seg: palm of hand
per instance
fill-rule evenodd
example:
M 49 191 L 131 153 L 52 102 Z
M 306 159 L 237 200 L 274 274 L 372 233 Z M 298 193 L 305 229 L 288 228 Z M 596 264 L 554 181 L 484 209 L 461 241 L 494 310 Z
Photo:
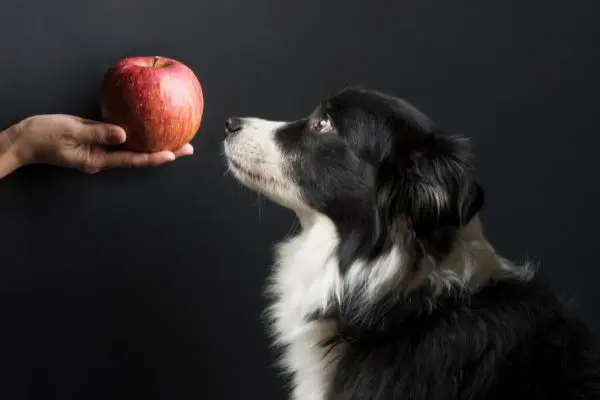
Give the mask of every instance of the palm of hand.
M 87 173 L 95 173 L 107 168 L 126 167 L 157 166 L 184 156 L 193 155 L 193 147 L 189 144 L 174 152 L 166 151 L 154 153 L 137 153 L 125 151 L 108 151 L 107 146 L 123 143 L 126 139 L 126 132 L 119 127 L 64 114 L 50 114 L 31 117 L 21 122 L 18 130 L 17 137 L 22 143 L 22 155 L 25 163 L 45 163 L 53 165 L 76 168 Z

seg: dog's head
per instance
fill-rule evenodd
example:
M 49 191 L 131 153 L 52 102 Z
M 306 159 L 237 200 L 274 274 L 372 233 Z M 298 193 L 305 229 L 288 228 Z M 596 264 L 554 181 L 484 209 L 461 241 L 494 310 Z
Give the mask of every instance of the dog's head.
M 426 116 L 404 100 L 374 91 L 351 87 L 322 102 L 307 116 L 291 122 L 273 121 L 255 118 L 229 118 L 226 123 L 227 137 L 223 145 L 229 169 L 241 183 L 263 194 L 278 204 L 303 214 L 317 213 L 328 217 L 334 222 L 341 238 L 339 254 L 341 266 L 348 266 L 353 260 L 375 258 L 382 252 L 401 242 L 405 245 L 410 241 L 414 250 L 422 255 L 443 257 L 449 252 L 456 229 L 467 223 L 483 206 L 483 191 L 472 178 L 470 146 L 467 140 L 443 132 Z

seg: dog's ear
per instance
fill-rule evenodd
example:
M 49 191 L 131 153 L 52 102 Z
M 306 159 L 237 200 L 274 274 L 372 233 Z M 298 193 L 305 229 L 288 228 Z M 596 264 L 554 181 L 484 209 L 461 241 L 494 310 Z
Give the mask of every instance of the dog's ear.
M 482 187 L 472 179 L 470 147 L 467 140 L 443 134 L 433 134 L 419 146 L 411 143 L 409 152 L 403 157 L 387 161 L 381 173 L 386 175 L 379 181 L 383 183 L 378 192 L 380 204 L 388 224 L 401 219 L 417 233 L 425 233 L 430 234 L 437 231 L 455 228 L 468 223 L 483 206 L 484 197 Z

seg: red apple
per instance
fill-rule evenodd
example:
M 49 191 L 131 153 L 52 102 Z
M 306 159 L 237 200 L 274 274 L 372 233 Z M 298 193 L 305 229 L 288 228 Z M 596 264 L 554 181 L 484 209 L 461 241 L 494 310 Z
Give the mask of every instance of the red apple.
M 119 60 L 106 72 L 102 82 L 100 103 L 102 118 L 105 122 L 115 124 L 124 128 L 127 133 L 127 141 L 120 147 L 137 152 L 155 152 L 165 150 L 176 150 L 190 141 L 196 134 L 200 126 L 204 109 L 203 90 L 197 77 L 191 69 L 181 62 L 171 58 L 147 56 L 148 57 L 130 57 Z

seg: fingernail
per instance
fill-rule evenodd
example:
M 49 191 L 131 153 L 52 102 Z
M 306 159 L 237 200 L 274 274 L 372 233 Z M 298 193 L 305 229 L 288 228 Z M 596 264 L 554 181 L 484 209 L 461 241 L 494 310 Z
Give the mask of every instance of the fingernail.
M 120 144 L 126 141 L 126 134 L 124 130 L 119 128 L 115 128 L 112 130 L 114 137 L 116 143 Z

